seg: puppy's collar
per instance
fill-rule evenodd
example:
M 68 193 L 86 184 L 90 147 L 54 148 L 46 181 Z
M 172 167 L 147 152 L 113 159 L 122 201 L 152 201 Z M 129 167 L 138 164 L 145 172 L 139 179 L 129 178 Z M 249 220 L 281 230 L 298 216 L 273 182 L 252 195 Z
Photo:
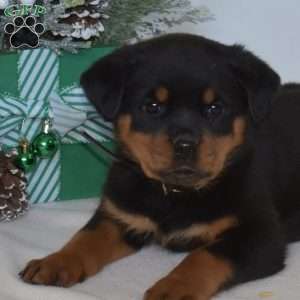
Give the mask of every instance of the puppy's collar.
M 171 192 L 175 193 L 179 193 L 183 191 L 181 190 L 180 189 L 168 186 L 164 183 L 162 183 L 162 188 L 165 196 L 169 194 Z
M 166 183 L 162 183 L 162 189 L 164 193 L 165 197 L 166 196 L 171 193 L 180 193 L 190 191 L 197 191 L 201 189 L 201 187 L 195 187 L 191 189 L 183 188 L 175 186 L 164 184 Z

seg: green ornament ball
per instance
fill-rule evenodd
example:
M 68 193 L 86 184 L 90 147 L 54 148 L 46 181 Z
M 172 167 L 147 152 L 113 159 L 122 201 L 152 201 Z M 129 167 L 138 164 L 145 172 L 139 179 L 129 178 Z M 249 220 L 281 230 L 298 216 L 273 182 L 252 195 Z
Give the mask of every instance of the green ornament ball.
M 20 144 L 18 154 L 15 159 L 15 164 L 26 173 L 32 171 L 36 164 L 36 156 L 32 148 L 33 147 L 30 147 L 28 143 L 23 143 L 25 144 Z
M 49 158 L 53 156 L 57 150 L 58 149 L 59 141 L 55 133 L 51 132 L 46 133 L 42 132 L 36 136 L 33 142 L 33 147 L 36 155 L 42 158 Z

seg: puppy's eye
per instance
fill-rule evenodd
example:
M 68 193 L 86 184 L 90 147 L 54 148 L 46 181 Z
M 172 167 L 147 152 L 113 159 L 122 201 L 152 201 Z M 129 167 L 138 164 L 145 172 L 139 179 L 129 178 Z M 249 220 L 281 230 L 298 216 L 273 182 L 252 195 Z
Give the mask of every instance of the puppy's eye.
M 161 115 L 165 110 L 165 104 L 153 101 L 150 101 L 142 106 L 142 110 L 147 113 L 153 115 Z
M 216 118 L 222 114 L 224 108 L 222 103 L 220 102 L 215 102 L 213 103 L 208 105 L 204 105 L 202 108 L 201 112 L 204 118 L 209 119 L 211 120 Z

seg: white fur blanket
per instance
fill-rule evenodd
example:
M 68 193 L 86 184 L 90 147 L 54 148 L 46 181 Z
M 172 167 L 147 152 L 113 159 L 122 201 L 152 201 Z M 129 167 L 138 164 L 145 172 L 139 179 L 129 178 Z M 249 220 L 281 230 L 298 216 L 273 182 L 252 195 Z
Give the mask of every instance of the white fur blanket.
M 172 254 L 159 248 L 151 247 L 143 250 L 137 254 L 113 264 L 97 275 L 82 283 L 67 289 L 63 288 L 29 285 L 22 282 L 18 277 L 18 273 L 29 259 L 42 257 L 59 248 L 89 219 L 98 202 L 95 198 L 81 201 L 71 201 L 34 206 L 27 215 L 11 223 L 0 223 L 0 300 L 7 300 L 141 300 L 144 291 L 163 275 L 167 274 L 185 255 Z M 288 256 L 286 269 L 277 275 L 267 279 L 245 284 L 220 295 L 215 300 L 296 300 L 300 299 L 300 243 L 290 246 Z

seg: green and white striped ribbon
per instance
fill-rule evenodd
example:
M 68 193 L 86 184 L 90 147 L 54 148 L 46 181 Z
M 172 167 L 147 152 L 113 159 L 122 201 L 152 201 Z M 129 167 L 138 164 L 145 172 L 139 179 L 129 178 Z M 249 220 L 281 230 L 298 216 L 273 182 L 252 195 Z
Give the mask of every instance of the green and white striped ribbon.
M 20 100 L 7 95 L 0 94 L 0 143 L 10 147 L 15 147 L 18 143 L 21 136 L 26 138 L 30 141 L 41 132 L 42 118 L 49 117 L 53 119 L 53 127 L 60 136 L 63 143 L 70 143 L 87 142 L 80 133 L 83 129 L 100 141 L 105 141 L 113 139 L 112 129 L 112 125 L 106 122 L 96 113 L 95 109 L 87 99 L 82 89 L 76 85 L 64 89 L 59 91 L 59 60 L 56 54 L 49 49 L 41 48 L 32 50 L 25 50 L 21 52 L 18 64 L 18 83 Z M 58 199 L 60 188 L 60 165 L 61 153 L 59 151 L 50 159 L 41 159 L 32 173 L 27 174 L 28 184 L 28 192 L 31 203 L 36 203 L 54 201 Z
M 59 61 L 57 56 L 49 49 L 40 48 L 35 50 L 26 50 L 21 52 L 18 65 L 18 72 L 19 78 L 18 83 L 20 98 L 28 104 L 28 110 L 26 118 L 21 128 L 21 135 L 30 141 L 41 132 L 41 123 L 46 114 L 52 115 L 49 105 L 49 96 L 53 91 L 58 92 L 59 84 L 58 78 L 59 70 Z M 35 203 L 53 201 L 58 199 L 60 188 L 60 150 L 54 156 L 48 159 L 39 160 L 36 167 L 33 172 L 27 174 L 28 184 L 27 191 L 31 202 Z M 35 117 L 30 118 L 31 115 Z

